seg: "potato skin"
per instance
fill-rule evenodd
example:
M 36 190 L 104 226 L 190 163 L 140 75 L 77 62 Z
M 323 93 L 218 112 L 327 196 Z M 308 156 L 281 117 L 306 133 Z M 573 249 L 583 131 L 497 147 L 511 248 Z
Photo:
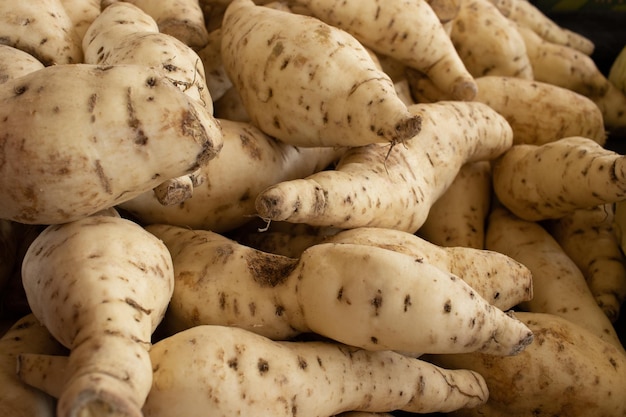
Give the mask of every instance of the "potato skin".
M 0 153 L 0 189 L 5 197 L 0 203 L 0 217 L 24 223 L 51 224 L 72 221 L 125 201 L 160 184 L 165 180 L 193 172 L 218 153 L 222 145 L 221 128 L 214 118 L 154 69 L 144 66 L 126 65 L 103 67 L 84 64 L 47 67 L 3 84 L 0 88 L 0 128 L 3 132 Z
M 626 404 L 623 395 L 626 389 L 626 357 L 612 345 L 602 341 L 592 334 L 567 320 L 550 314 L 518 312 L 516 316 L 531 328 L 537 340 L 518 356 L 502 358 L 480 354 L 470 354 L 438 356 L 432 361 L 441 366 L 476 370 L 484 376 L 490 391 L 490 397 L 486 404 L 472 409 L 459 410 L 452 415 L 461 416 L 498 417 L 502 416 L 519 417 L 535 416 L 540 417 L 566 416 L 571 417 L 614 417 L 626 415 Z
M 250 0 L 233 0 L 226 10 L 223 21 L 221 50 L 224 68 L 238 91 L 251 121 L 266 133 L 284 142 L 297 146 L 355 146 L 373 143 L 397 143 L 412 140 L 420 131 L 422 119 L 410 113 L 397 94 L 389 76 L 378 68 L 367 49 L 350 34 L 315 18 L 256 5 Z

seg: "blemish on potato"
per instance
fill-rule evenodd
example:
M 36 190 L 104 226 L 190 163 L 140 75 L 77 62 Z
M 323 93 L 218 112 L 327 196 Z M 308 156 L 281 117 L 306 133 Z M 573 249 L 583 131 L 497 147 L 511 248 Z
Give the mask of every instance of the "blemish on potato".
M 260 374 L 263 375 L 269 372 L 269 362 L 266 360 L 260 357 L 257 363 L 257 368 Z

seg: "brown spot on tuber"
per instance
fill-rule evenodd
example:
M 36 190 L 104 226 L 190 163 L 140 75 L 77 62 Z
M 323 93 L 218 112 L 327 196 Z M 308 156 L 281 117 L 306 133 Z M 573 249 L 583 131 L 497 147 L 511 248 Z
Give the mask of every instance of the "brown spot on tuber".
M 269 372 L 269 362 L 266 360 L 262 358 L 259 358 L 257 365 L 259 372 L 262 375 L 267 374 L 265 373 Z
M 383 301 L 382 295 L 382 291 L 379 289 L 378 291 L 377 289 L 377 294 L 372 298 L 371 303 L 371 304 L 374 308 L 375 313 L 374 313 L 377 317 L 379 314 L 379 310 L 382 305 Z
M 290 273 L 294 270 L 298 263 L 297 259 L 290 258 L 260 251 L 251 251 L 246 256 L 246 260 L 248 268 L 253 274 L 255 282 L 264 287 L 274 287 L 283 283 L 288 277 Z

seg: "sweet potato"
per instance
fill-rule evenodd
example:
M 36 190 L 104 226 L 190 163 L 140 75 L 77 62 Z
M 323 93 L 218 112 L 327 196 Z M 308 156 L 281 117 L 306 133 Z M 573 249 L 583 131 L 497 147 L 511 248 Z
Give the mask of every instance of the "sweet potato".
M 8 45 L 0 44 L 0 83 L 6 82 L 43 68 L 45 67 L 41 62 L 32 55 L 20 49 Z
M 418 235 L 435 244 L 448 247 L 455 246 L 469 247 L 480 249 L 484 249 L 485 221 L 490 209 L 492 188 L 491 183 L 491 168 L 490 161 L 478 161 L 465 164 L 460 169 L 457 175 L 446 191 L 434 202 L 424 223 L 417 231 Z
M 522 220 L 499 205 L 490 213 L 486 237 L 486 248 L 507 255 L 529 268 L 533 277 L 533 296 L 531 300 L 521 303 L 522 308 L 532 312 L 554 314 L 563 317 L 584 328 L 606 342 L 612 344 L 626 354 L 611 322 L 597 303 L 586 282 L 582 272 L 559 244 L 542 225 L 537 222 Z
M 575 323 L 555 315 L 537 313 L 519 312 L 518 317 L 531 328 L 537 340 L 516 357 L 498 357 L 476 353 L 453 355 L 441 355 L 427 359 L 443 367 L 475 370 L 485 378 L 489 391 L 488 402 L 473 409 L 460 410 L 451 414 L 455 416 L 498 417 L 504 416 L 519 417 L 537 416 L 542 417 L 562 416 L 575 417 L 614 417 L 626 414 L 626 403 L 622 394 L 626 388 L 626 358 L 621 351 Z
M 602 112 L 595 102 L 583 95 L 566 88 L 543 82 L 513 77 L 486 76 L 475 79 L 480 89 L 476 100 L 487 104 L 505 117 L 510 124 L 514 132 L 514 143 L 526 143 L 539 145 L 570 136 L 581 136 L 592 139 L 602 145 L 606 143 L 607 134 L 604 127 L 604 121 Z
M 515 354 L 532 341 L 532 334 L 518 324 L 514 317 L 493 306 L 458 276 L 431 264 L 419 257 L 375 246 L 350 243 L 323 243 L 309 247 L 297 259 L 266 253 L 244 246 L 211 231 L 192 230 L 168 225 L 150 225 L 146 229 L 165 242 L 173 258 L 176 280 L 175 288 L 165 321 L 170 333 L 201 324 L 215 324 L 235 326 L 278 340 L 288 339 L 303 333 L 313 332 L 340 342 L 372 350 L 396 350 L 416 355 L 426 352 L 482 351 L 503 355 Z
M 493 163 L 492 174 L 494 192 L 500 202 L 517 216 L 525 220 L 535 221 L 561 217 L 579 208 L 586 208 L 619 201 L 626 197 L 626 182 L 624 178 L 625 170 L 622 166 L 625 160 L 623 156 L 614 151 L 606 148 L 589 138 L 574 136 L 541 145 L 519 144 L 513 146 Z
M 390 229 L 372 228 L 357 228 L 328 234 L 322 237 L 321 242 L 346 243 L 374 246 L 399 252 L 414 257 L 461 278 L 482 297 L 491 304 L 504 311 L 508 310 L 522 302 L 532 299 L 532 276 L 529 270 L 523 265 L 505 255 L 496 252 L 461 246 L 440 246 L 410 233 Z
M 119 216 L 95 215 L 69 223 L 48 226 L 35 240 L 27 252 L 22 265 L 22 276 L 26 294 L 34 315 L 62 345 L 70 350 L 66 368 L 64 384 L 58 388 L 57 417 L 67 417 L 94 415 L 139 416 L 152 382 L 152 367 L 148 353 L 151 346 L 151 335 L 162 319 L 173 291 L 174 273 L 171 256 L 163 243 L 138 225 Z M 23 380 L 37 379 L 40 368 L 22 367 L 19 372 Z
M 227 232 L 248 222 L 256 215 L 255 198 L 264 189 L 278 182 L 308 176 L 325 168 L 337 159 L 345 151 L 339 148 L 322 147 L 318 148 L 300 148 L 282 143 L 266 135 L 252 124 L 221 119 L 217 119 L 222 127 L 223 137 L 223 147 L 219 153 L 211 162 L 200 169 L 200 173 L 206 180 L 194 188 L 193 195 L 180 204 L 167 206 L 162 205 L 150 190 L 119 205 L 144 223 L 165 223 L 220 232 Z
M 581 271 L 596 301 L 612 322 L 616 321 L 620 314 L 621 307 L 626 298 L 626 259 L 620 248 L 620 242 L 617 236 L 614 220 L 614 207 L 610 203 L 586 209 L 578 209 L 568 215 L 547 222 L 546 228 Z
M 460 4 L 459 12 L 452 22 L 450 38 L 465 66 L 474 77 L 489 75 L 502 75 L 533 79 L 533 69 L 526 51 L 526 45 L 515 24 L 508 19 L 488 0 L 463 0 Z
M 421 413 L 440 411 L 445 412 L 465 407 L 473 407 L 486 402 L 488 392 L 480 374 L 461 370 L 450 371 L 420 360 L 389 351 L 369 351 L 331 342 L 277 342 L 245 330 L 231 327 L 205 325 L 188 329 L 155 343 L 150 353 L 155 368 L 153 385 L 143 410 L 145 417 L 163 417 L 179 414 L 189 417 L 203 417 L 239 415 L 265 417 L 297 416 L 302 417 L 328 416 L 349 410 L 388 412 L 399 409 Z
M 626 131 L 626 94 L 616 88 L 598 68 L 591 57 L 571 47 L 546 41 L 530 29 L 519 27 L 519 33 L 523 36 L 527 51 L 533 70 L 535 80 L 549 83 L 573 90 L 588 97 L 595 102 L 602 111 L 604 122 L 609 130 Z
M 589 39 L 580 33 L 568 29 L 559 25 L 534 4 L 528 1 L 522 0 L 491 0 L 501 13 L 519 26 L 528 28 L 547 41 L 568 46 L 588 55 L 592 54 L 595 48 L 594 43 Z
M 142 65 L 123 65 L 107 67 L 79 64 L 47 67 L 0 85 L 0 108 L 3 145 L 0 154 L 0 188 L 5 197 L 0 203 L 0 217 L 30 224 L 52 224 L 75 220 L 130 199 L 161 184 L 166 180 L 193 172 L 217 154 L 222 147 L 222 134 L 218 123 L 199 103 L 183 93 L 157 70 Z
M 0 43 L 18 48 L 32 55 L 46 66 L 58 64 L 77 64 L 82 62 L 83 58 L 81 46 L 81 40 L 74 29 L 73 23 L 62 4 L 61 0 L 26 0 L 17 2 L 9 1 L 0 2 Z
M 105 8 L 89 27 L 83 40 L 83 48 L 86 64 L 109 65 L 131 64 L 144 65 L 161 69 L 166 77 L 187 94 L 204 105 L 209 113 L 213 113 L 212 100 L 206 81 L 204 69 L 201 59 L 193 49 L 175 37 L 159 31 L 157 21 L 149 22 L 153 18 L 132 2 L 120 1 Z
M 0 412 L 3 416 L 20 417 L 55 417 L 55 402 L 53 398 L 45 393 L 37 390 L 21 381 L 16 374 L 17 360 L 18 356 L 23 353 L 56 354 L 66 354 L 66 350 L 31 313 L 15 321 L 0 339 L 0 383 L 2 387 L 0 394 Z
M 568 136 L 582 136 L 591 138 L 604 146 L 607 138 L 602 111 L 593 100 L 572 90 L 549 83 L 509 76 L 484 76 L 474 78 L 479 88 L 475 101 L 487 104 L 507 119 L 514 133 L 514 144 L 524 143 L 540 145 Z M 444 93 L 438 89 L 424 76 L 414 71 L 407 71 L 407 79 L 412 96 L 418 101 L 431 102 L 448 99 Z
M 204 68 L 204 72 L 207 86 L 210 95 L 214 103 L 220 99 L 228 91 L 233 87 L 232 83 L 225 71 L 221 57 L 221 27 L 209 33 L 207 42 L 204 47 L 198 50 L 197 53 Z
M 245 231 L 239 236 L 233 237 L 240 243 L 267 252 L 295 258 L 299 257 L 308 247 L 322 243 L 347 243 L 380 247 L 409 255 L 460 277 L 491 304 L 502 310 L 508 310 L 522 302 L 532 299 L 532 276 L 527 268 L 508 257 L 493 251 L 483 251 L 476 248 L 457 246 L 440 246 L 413 234 L 392 229 L 364 227 L 345 230 L 340 230 L 329 228 L 317 228 L 300 224 L 273 222 L 264 231 Z
M 268 135 L 295 146 L 354 146 L 375 143 L 393 144 L 408 141 L 419 133 L 421 120 L 419 116 L 411 113 L 395 92 L 393 82 L 384 72 L 378 69 L 369 52 L 352 35 L 315 18 L 256 5 L 250 0 L 233 0 L 226 11 L 222 25 L 222 58 L 225 70 L 239 93 L 252 122 Z
M 60 0 L 63 7 L 70 19 L 75 33 L 78 39 L 82 41 L 86 31 L 93 22 L 99 15 L 101 11 L 101 0 Z
M 441 23 L 439 17 L 426 0 L 376 0 L 363 2 L 358 0 L 341 1 L 333 0 L 297 0 L 296 3 L 306 6 L 314 16 L 329 24 L 347 31 L 362 43 L 377 53 L 390 56 L 407 66 L 423 72 L 441 89 L 449 93 L 453 100 L 471 100 L 476 96 L 477 88 L 472 76 L 459 56 L 451 40 Z
M 206 26 L 203 12 L 198 0 L 122 0 L 131 3 L 138 7 L 153 18 L 159 26 L 159 32 L 171 35 L 191 48 L 197 50 L 205 46 L 208 41 L 209 34 Z
M 513 136 L 510 126 L 505 119 L 487 105 L 476 102 L 448 101 L 410 105 L 409 110 L 424 120 L 419 136 L 404 145 L 391 148 L 377 144 L 348 149 L 339 161 L 335 169 L 318 172 L 306 178 L 281 182 L 265 190 L 257 197 L 256 206 L 258 214 L 264 219 L 304 223 L 312 225 L 348 228 L 368 226 L 393 228 L 414 233 L 422 226 L 433 203 L 442 195 L 452 182 L 463 165 L 471 161 L 492 159 L 509 149 L 512 144 Z

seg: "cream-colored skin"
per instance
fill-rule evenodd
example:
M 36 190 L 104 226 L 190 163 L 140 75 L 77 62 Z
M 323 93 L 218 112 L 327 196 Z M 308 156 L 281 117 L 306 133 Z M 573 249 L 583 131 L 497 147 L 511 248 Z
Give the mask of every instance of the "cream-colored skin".
M 31 54 L 20 49 L 7 45 L 0 45 L 0 83 L 4 83 L 43 68 L 45 66 Z
M 461 167 L 467 162 L 492 159 L 508 150 L 512 146 L 513 136 L 511 127 L 502 116 L 486 105 L 478 102 L 447 101 L 434 103 L 422 103 L 409 106 L 409 110 L 423 119 L 422 129 L 419 135 L 402 146 L 373 145 L 353 148 L 346 151 L 334 169 L 320 172 L 305 178 L 278 183 L 262 192 L 257 198 L 256 207 L 260 216 L 267 219 L 341 228 L 349 228 L 366 226 L 391 228 L 414 233 L 422 226 L 432 205 L 445 191 L 453 181 Z
M 604 94 L 608 87 L 608 79 L 599 71 L 591 57 L 573 48 L 547 41 L 530 29 L 517 25 L 518 31 L 524 40 L 529 58 L 533 67 L 536 80 L 561 86 L 570 89 L 586 96 L 599 96 Z
M 340 148 L 323 147 L 319 148 L 300 148 L 277 141 L 249 123 L 218 119 L 222 128 L 224 145 L 219 154 L 208 164 L 202 167 L 200 174 L 205 180 L 194 188 L 192 197 L 177 205 L 162 206 L 151 190 L 121 204 L 120 207 L 130 212 L 144 223 L 164 223 L 220 232 L 229 231 L 247 223 L 255 217 L 255 197 L 266 188 L 278 182 L 304 177 L 324 169 L 340 157 L 344 150 Z
M 3 44 L 15 47 L 31 54 L 45 65 L 68 64 L 76 64 L 82 62 L 83 58 L 81 47 L 81 41 L 74 29 L 73 23 L 60 0 L 40 0 L 35 2 L 29 1 L 21 2 L 5 1 L 0 3 L 0 36 L 3 40 Z
M 350 34 L 315 18 L 256 5 L 250 0 L 233 0 L 227 8 L 222 25 L 222 60 L 226 72 L 239 93 L 252 122 L 268 135 L 295 146 L 356 146 L 374 143 L 396 144 L 410 140 L 419 133 L 421 119 L 410 112 L 396 93 L 392 80 L 378 68 L 367 49 Z
M 205 46 L 208 41 L 209 32 L 206 27 L 203 12 L 198 0 L 122 0 L 133 4 L 141 9 L 149 15 L 157 22 L 160 32 L 165 33 L 174 37 L 193 49 L 197 50 Z M 111 0 L 103 0 L 105 7 Z
M 0 394 L 0 415 L 15 417 L 55 417 L 55 402 L 52 397 L 27 385 L 19 379 L 16 373 L 17 357 L 26 352 L 52 355 L 56 354 L 61 355 L 66 354 L 66 349 L 57 341 L 50 334 L 47 330 L 31 313 L 14 322 L 7 331 L 0 339 L 0 383 L 2 387 Z
M 172 36 L 158 31 L 157 21 L 150 25 L 151 29 L 142 30 L 143 24 L 128 23 L 149 21 L 152 17 L 138 7 L 126 2 L 116 2 L 105 8 L 88 29 L 83 42 L 83 47 L 86 64 L 110 65 L 131 64 L 144 65 L 161 69 L 165 77 L 169 79 L 184 92 L 204 105 L 209 113 L 213 113 L 212 99 L 206 81 L 204 66 L 198 54 L 183 42 Z M 118 28 L 123 34 L 115 35 Z M 133 27 L 138 29 L 132 32 Z
M 461 247 L 439 246 L 414 234 L 385 228 L 373 228 L 363 227 L 345 230 L 337 230 L 330 228 L 316 228 L 298 224 L 290 224 L 282 222 L 272 222 L 264 229 L 246 231 L 241 235 L 236 235 L 235 239 L 242 244 L 267 252 L 297 258 L 310 246 L 324 242 L 347 243 L 376 246 L 413 256 L 460 277 L 491 304 L 502 310 L 508 310 L 522 302 L 532 299 L 532 275 L 527 268 L 507 256 L 491 251 L 483 251 L 470 247 Z
M 592 55 L 595 46 L 592 41 L 581 34 L 573 31 L 561 26 L 551 19 L 540 9 L 534 4 L 525 0 L 490 0 L 505 16 L 520 26 L 530 29 L 536 33 L 542 38 L 550 42 L 563 45 L 574 48 L 587 55 Z
M 345 243 L 374 246 L 395 251 L 421 259 L 425 262 L 459 277 L 491 304 L 502 310 L 508 310 L 519 304 L 532 298 L 532 276 L 528 268 L 507 256 L 493 251 L 485 251 L 477 248 L 458 246 L 454 247 L 438 245 L 412 234 L 391 229 L 366 227 L 346 230 L 321 238 L 320 242 Z
M 240 327 L 276 340 L 285 340 L 306 332 L 313 332 L 341 342 L 371 350 L 395 350 L 417 355 L 426 352 L 455 352 L 479 350 L 499 355 L 514 355 L 532 341 L 532 334 L 513 317 L 493 306 L 458 276 L 425 261 L 419 257 L 375 246 L 350 243 L 323 243 L 309 247 L 296 259 L 271 254 L 241 245 L 216 233 L 165 225 L 151 225 L 146 229 L 163 240 L 170 250 L 174 263 L 176 282 L 166 321 L 169 333 L 200 324 L 216 324 Z
M 599 69 L 591 57 L 573 48 L 546 41 L 530 29 L 518 27 L 519 33 L 523 36 L 536 80 L 553 84 L 570 89 L 591 99 L 598 105 L 602 112 L 605 124 L 609 130 L 626 130 L 626 94 L 615 87 Z
M 504 416 L 519 417 L 537 416 L 606 417 L 622 416 L 626 414 L 626 405 L 623 394 L 626 389 L 626 358 L 622 352 L 578 325 L 555 315 L 536 313 L 520 312 L 516 315 L 533 330 L 537 340 L 518 356 L 503 358 L 488 355 L 468 354 L 438 356 L 428 359 L 443 367 L 475 370 L 484 377 L 489 388 L 489 399 L 485 404 L 472 409 L 458 410 L 452 416 L 500 417 Z
M 521 303 L 523 309 L 533 312 L 554 314 L 565 318 L 589 331 L 626 354 L 612 323 L 597 303 L 585 280 L 583 273 L 560 245 L 543 226 L 536 222 L 520 219 L 500 205 L 494 209 L 489 218 L 486 239 L 486 248 L 507 255 L 526 266 L 531 271 L 533 278 L 533 296 L 531 300 Z
M 480 374 L 463 370 L 450 371 L 420 360 L 388 351 L 373 352 L 330 342 L 277 342 L 242 329 L 219 326 L 197 326 L 155 343 L 150 353 L 155 366 L 154 383 L 143 410 L 145 417 L 168 417 L 172 415 L 184 415 L 190 417 L 220 417 L 231 416 L 286 417 L 296 415 L 300 417 L 328 416 L 351 410 L 386 412 L 398 409 L 421 413 L 452 411 L 464 407 L 473 407 L 486 402 L 488 390 Z
M 461 167 L 456 177 L 445 192 L 434 202 L 424 223 L 417 232 L 422 237 L 435 244 L 448 247 L 453 246 L 469 247 L 480 249 L 484 248 L 485 221 L 490 209 L 492 187 L 491 182 L 491 170 L 490 161 L 476 161 L 465 164 Z
M 101 11 L 101 0 L 60 0 L 65 10 L 73 24 L 74 31 L 76 32 L 78 39 L 82 40 L 88 28 L 99 15 Z
M 623 200 L 626 192 L 626 158 L 588 138 L 575 136 L 540 145 L 519 144 L 515 145 L 495 161 L 492 166 L 493 185 L 495 194 L 500 202 L 517 216 L 525 220 L 536 221 L 562 217 L 579 208 L 585 208 Z
M 0 159 L 5 161 L 0 168 L 0 188 L 5 197 L 0 203 L 0 217 L 31 224 L 53 224 L 75 220 L 130 199 L 155 187 L 166 180 L 194 172 L 217 154 L 222 147 L 222 134 L 218 123 L 200 104 L 183 93 L 157 70 L 137 65 L 102 67 L 80 64 L 48 67 L 0 85 L 0 113 L 2 117 L 3 145 Z
M 475 79 L 479 89 L 475 100 L 487 104 L 507 119 L 513 130 L 515 144 L 523 143 L 539 145 L 570 136 L 583 136 L 594 140 L 602 145 L 606 144 L 607 134 L 605 128 L 603 111 L 596 102 L 588 97 L 564 87 L 545 82 L 509 76 L 482 76 Z M 414 71 L 408 71 L 407 76 L 410 91 L 418 102 L 432 102 L 449 99 L 423 75 Z
M 514 77 L 485 76 L 476 79 L 479 89 L 476 100 L 487 104 L 505 117 L 510 124 L 514 132 L 514 143 L 526 143 L 539 145 L 570 136 L 581 136 L 592 139 L 601 145 L 605 144 L 607 136 L 605 129 L 602 111 L 592 99 L 566 88 L 553 84 Z
M 561 218 L 553 220 L 546 224 L 547 229 L 567 254 L 576 264 L 583 274 L 588 285 L 598 304 L 613 323 L 620 315 L 621 306 L 626 299 L 626 259 L 620 248 L 620 242 L 616 230 L 614 210 L 613 205 L 605 204 L 587 209 L 579 209 Z
M 105 215 L 90 217 L 61 225 L 48 226 L 32 243 L 23 261 L 22 277 L 27 298 L 33 313 L 59 342 L 70 350 L 64 383 L 60 389 L 57 410 L 57 417 L 74 417 L 99 414 L 110 408 L 115 416 L 141 416 L 141 409 L 152 383 L 152 366 L 148 353 L 151 346 L 151 335 L 162 319 L 173 291 L 174 275 L 172 260 L 167 248 L 162 242 L 135 223 L 120 217 Z M 32 368 L 31 372 L 36 373 L 42 369 Z
M 460 9 L 452 24 L 450 38 L 458 53 L 469 72 L 475 77 L 490 75 L 505 75 L 529 79 L 533 79 L 533 70 L 526 51 L 526 46 L 514 23 L 508 19 L 488 0 L 465 0 L 460 3 Z
M 214 103 L 224 96 L 233 86 L 231 81 L 226 73 L 222 62 L 221 53 L 221 27 L 210 32 L 205 46 L 197 51 L 204 69 L 207 87 Z
M 314 16 L 329 24 L 349 32 L 363 44 L 378 53 L 390 56 L 408 66 L 425 73 L 441 90 L 448 92 L 454 100 L 471 100 L 476 96 L 477 88 L 472 76 L 459 56 L 451 40 L 441 23 L 439 17 L 426 0 L 377 0 L 364 2 L 359 0 L 340 1 L 336 0 L 297 0 L 296 3 L 306 6 Z

